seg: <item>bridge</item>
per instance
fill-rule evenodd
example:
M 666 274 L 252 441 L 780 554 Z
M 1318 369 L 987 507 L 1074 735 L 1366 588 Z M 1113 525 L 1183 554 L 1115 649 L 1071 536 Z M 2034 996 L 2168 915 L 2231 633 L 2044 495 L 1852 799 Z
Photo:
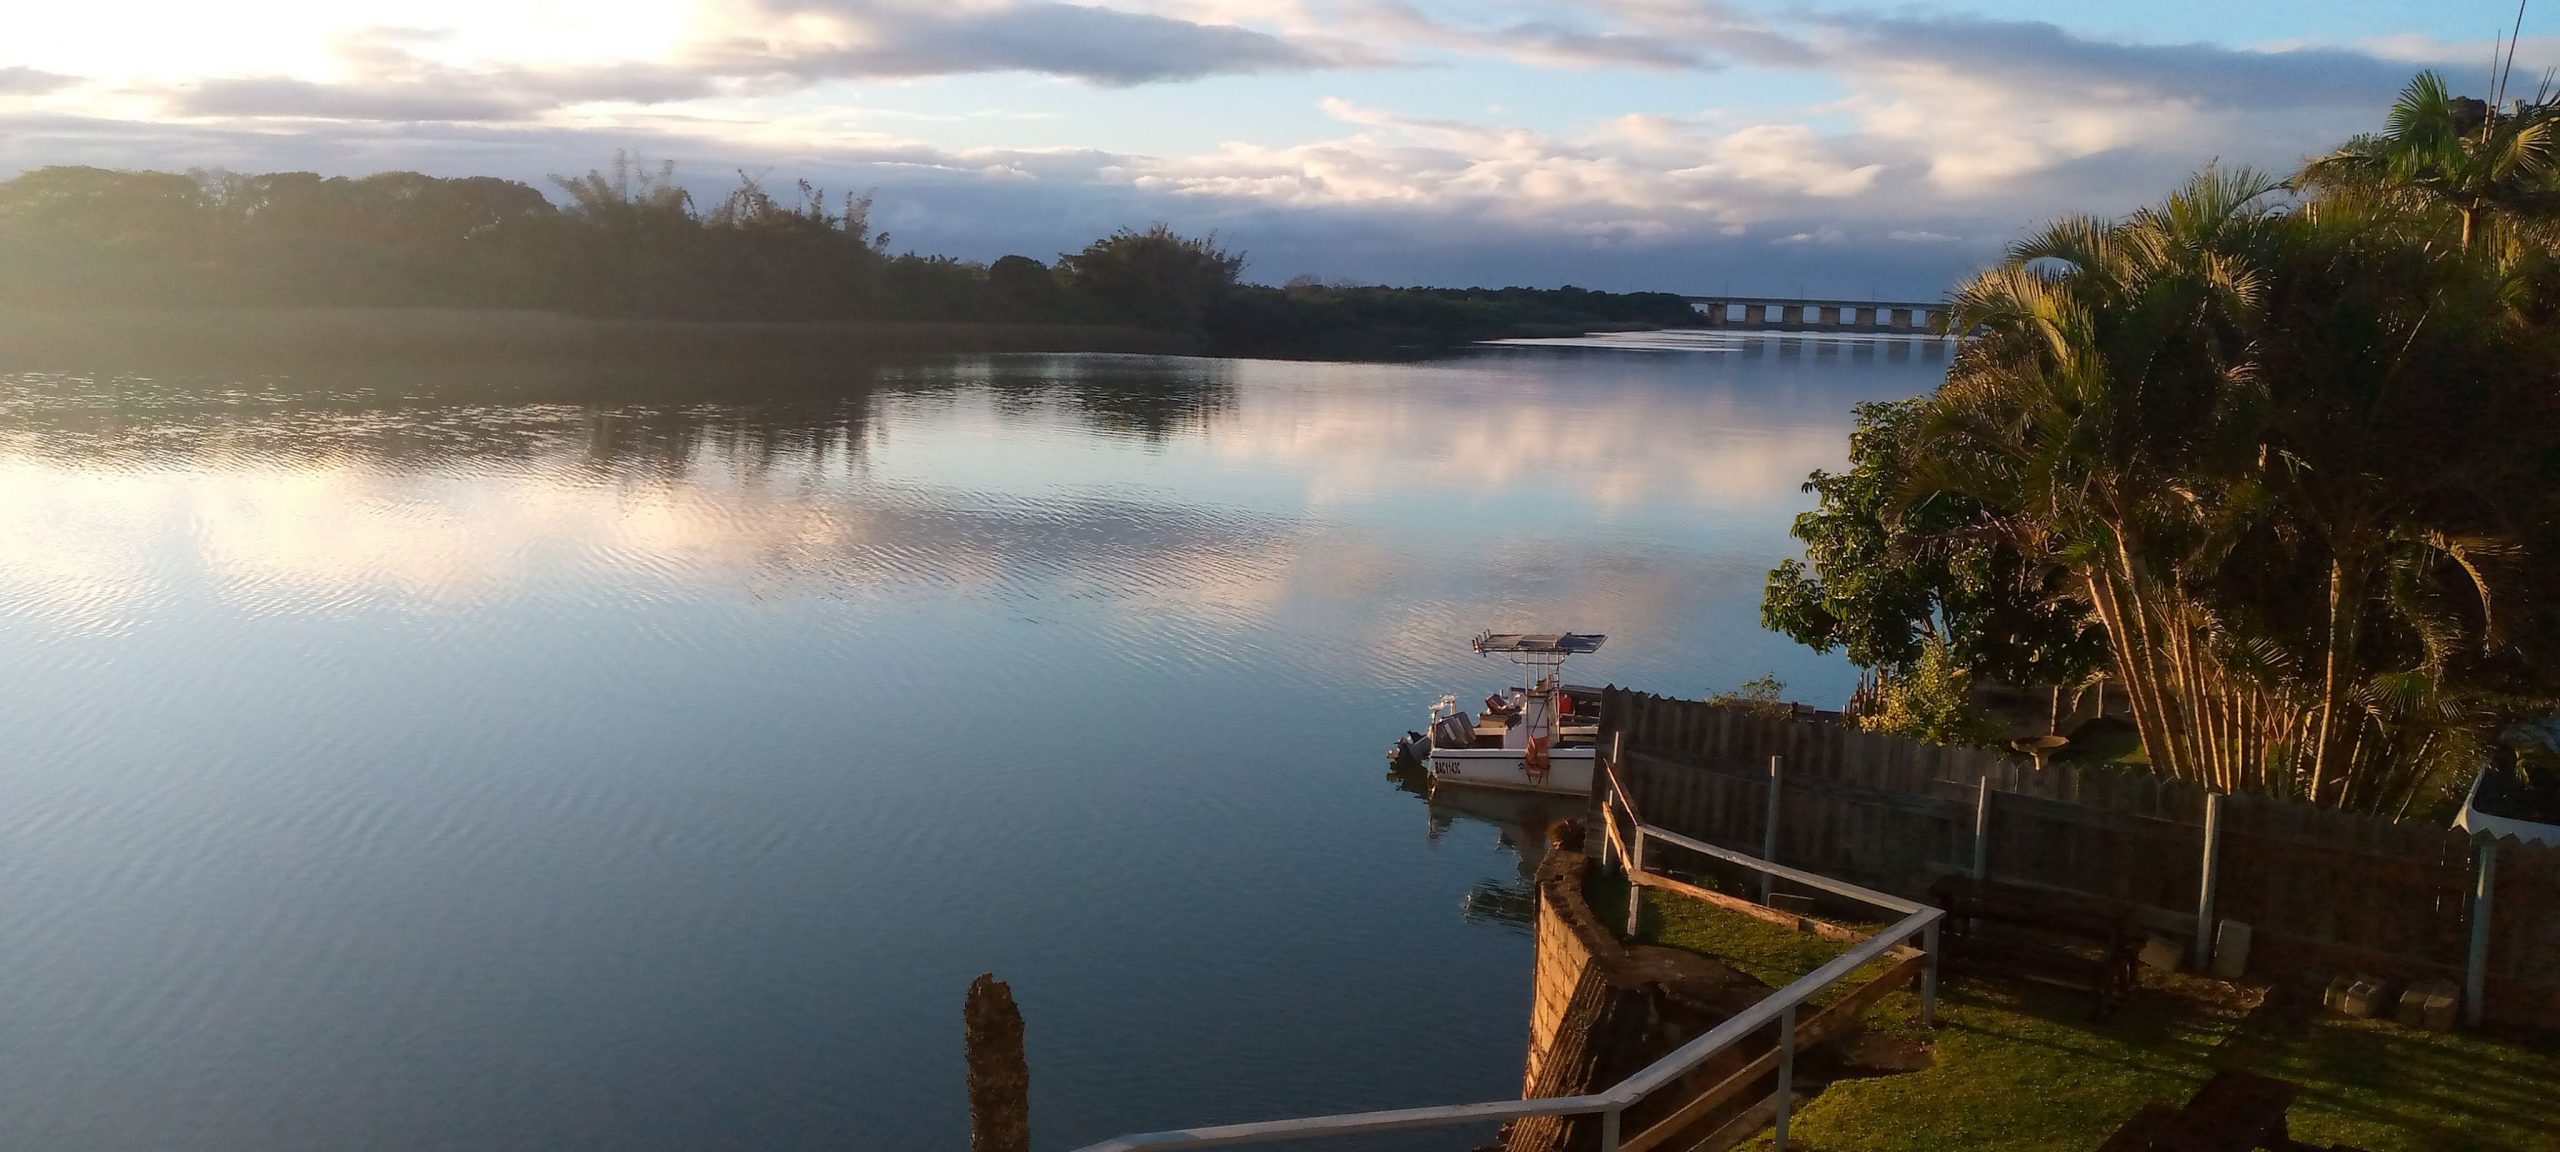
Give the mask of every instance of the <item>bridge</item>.
M 1704 318 L 1703 328 L 1768 331 L 1869 333 L 1937 335 L 1946 310 L 1944 302 L 1833 300 L 1747 296 L 1687 296 L 1687 300 Z

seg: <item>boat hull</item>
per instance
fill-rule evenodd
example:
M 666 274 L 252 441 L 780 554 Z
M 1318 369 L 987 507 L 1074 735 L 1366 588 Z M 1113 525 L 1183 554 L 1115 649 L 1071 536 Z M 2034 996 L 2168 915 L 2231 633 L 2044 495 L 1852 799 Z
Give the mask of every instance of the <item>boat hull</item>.
M 1588 747 L 1554 749 L 1550 754 L 1548 771 L 1534 778 L 1526 769 L 1523 749 L 1474 748 L 1434 749 L 1430 757 L 1430 773 L 1434 786 L 1446 785 L 1565 795 L 1588 796 L 1591 792 L 1596 751 Z

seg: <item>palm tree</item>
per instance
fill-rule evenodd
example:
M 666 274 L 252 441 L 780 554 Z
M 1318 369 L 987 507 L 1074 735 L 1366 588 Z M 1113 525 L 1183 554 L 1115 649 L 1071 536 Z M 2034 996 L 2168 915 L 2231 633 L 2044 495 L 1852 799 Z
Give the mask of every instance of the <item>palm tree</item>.
M 2555 182 L 2553 133 L 2560 106 L 2544 95 L 2500 110 L 2481 100 L 2452 95 L 2440 74 L 2423 71 L 2407 85 L 2389 112 L 2383 132 L 2357 136 L 2335 152 L 2310 161 L 2295 178 L 2296 187 L 2325 195 L 2364 195 L 2390 200 L 2413 212 L 2448 212 L 2458 223 L 2459 245 L 2470 248 L 2477 233 L 2492 231 L 2501 245 L 2513 244 L 2523 234 L 2542 232 L 2560 217 L 2560 182 Z
M 2119 222 L 2065 219 L 2026 241 L 1956 294 L 1949 325 L 1970 333 L 1933 404 L 1908 502 L 1956 492 L 1989 506 L 2016 546 L 2070 572 L 2084 587 L 2155 769 L 2217 789 L 2257 788 L 2374 810 L 2404 803 L 2432 769 L 2411 764 L 2457 747 L 2465 669 L 2497 641 L 2500 613 L 2512 607 L 2509 510 L 2549 505 L 2525 469 L 2548 454 L 2533 445 L 2552 425 L 2549 349 L 2503 305 L 2503 277 L 2494 258 L 2437 245 L 2367 199 L 2301 205 L 2256 172 L 2207 170 L 2165 201 Z
M 2154 766 L 2175 776 L 2228 784 L 2201 742 L 2208 718 L 2196 714 L 2199 634 L 2211 624 L 2178 575 L 2214 552 L 2213 489 L 2243 472 L 2265 407 L 2250 355 L 2264 288 L 2255 265 L 2283 221 L 2269 210 L 2277 183 L 2246 169 L 2204 172 L 2161 204 L 2119 222 L 2066 218 L 2014 248 L 2008 260 L 1958 291 L 1947 318 L 1954 331 L 1979 331 L 1962 346 L 1936 399 L 1914 497 L 1941 491 L 1964 493 L 2004 512 L 2018 547 L 2069 568 L 2086 588 Z

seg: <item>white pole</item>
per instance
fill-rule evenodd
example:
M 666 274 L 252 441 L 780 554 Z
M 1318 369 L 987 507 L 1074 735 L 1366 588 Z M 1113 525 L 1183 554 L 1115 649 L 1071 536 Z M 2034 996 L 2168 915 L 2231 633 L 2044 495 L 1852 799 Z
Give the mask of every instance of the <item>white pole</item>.
M 1987 880 L 1988 844 L 1988 831 L 1991 797 L 1991 782 L 1987 771 L 1979 780 L 1973 834 L 1973 855 L 1971 873 L 1973 880 L 1980 881 Z
M 2205 971 L 2213 957 L 2214 907 L 2219 872 L 2219 848 L 2225 794 L 2208 793 L 2206 803 L 2196 933 L 2193 950 L 2194 968 L 2200 972 Z
M 1638 935 L 1642 887 L 1636 883 L 1637 875 L 1643 871 L 1644 843 L 1644 834 L 1642 825 L 1636 825 L 1632 828 L 1628 850 L 1629 856 L 1627 863 L 1628 885 L 1628 904 L 1626 934 L 1631 939 Z
M 1613 814 L 1619 797 L 1614 782 L 1622 778 L 1620 771 L 1623 748 L 1623 732 L 1613 733 L 1611 752 L 1606 771 L 1594 783 L 1595 792 L 1600 798 L 1600 818 L 1602 826 L 1600 840 L 1600 860 L 1604 872 L 1616 865 L 1615 852 L 1606 830 L 1613 824 Z
M 2483 838 L 2477 849 L 2476 887 L 2472 902 L 2470 945 L 2467 959 L 2463 1014 L 2465 1025 L 2478 1027 L 2483 1020 L 2486 972 L 2490 939 L 2490 916 L 2494 901 L 2494 883 L 2497 858 L 2497 840 Z
M 1781 771 L 1781 758 L 1774 755 L 1770 758 L 1764 829 L 1764 847 L 1762 859 L 1773 864 L 1778 840 L 1779 794 Z M 1761 878 L 1761 904 L 1769 906 L 1773 893 L 1774 877 L 1764 872 Z

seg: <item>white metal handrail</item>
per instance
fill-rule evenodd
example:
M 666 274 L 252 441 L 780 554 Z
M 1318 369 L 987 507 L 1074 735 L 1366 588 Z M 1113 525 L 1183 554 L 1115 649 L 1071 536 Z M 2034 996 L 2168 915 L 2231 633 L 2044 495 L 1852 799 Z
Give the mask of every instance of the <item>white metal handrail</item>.
M 1776 1119 L 1778 1146 L 1785 1147 L 1798 1007 L 1833 984 L 1918 935 L 1926 957 L 1922 977 L 1923 1024 L 1934 1024 L 1940 909 L 1852 884 L 1787 867 L 1637 823 L 1627 868 L 1641 872 L 1643 843 L 1656 840 L 1797 883 L 1904 914 L 1901 919 L 1601 1093 L 1330 1115 L 1125 1135 L 1081 1148 L 1076 1152 L 1145 1152 L 1259 1144 L 1407 1129 L 1456 1126 L 1540 1116 L 1600 1115 L 1602 1152 L 1619 1152 L 1623 1113 L 1741 1039 L 1774 1023 L 1779 1026 L 1780 1061 Z

